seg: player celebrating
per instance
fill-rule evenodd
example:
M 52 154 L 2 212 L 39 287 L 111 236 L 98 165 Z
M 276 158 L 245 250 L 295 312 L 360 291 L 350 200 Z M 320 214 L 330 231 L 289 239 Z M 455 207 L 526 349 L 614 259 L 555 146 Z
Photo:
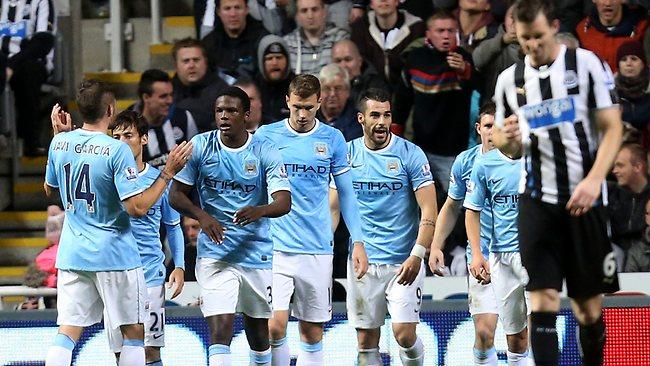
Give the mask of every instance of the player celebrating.
M 358 364 L 372 366 L 383 365 L 379 352 L 380 327 L 384 324 L 386 309 L 390 312 L 394 336 L 400 347 L 400 357 L 403 365 L 424 365 L 424 345 L 416 333 L 422 296 L 422 289 L 426 270 L 422 262 L 433 235 L 437 213 L 435 188 L 426 156 L 418 146 L 389 132 L 392 120 L 390 95 L 382 89 L 369 89 L 360 98 L 357 119 L 363 127 L 364 136 L 347 143 L 352 167 L 353 183 L 360 209 L 361 224 L 369 262 L 369 270 L 362 279 L 355 278 L 351 264 L 348 269 L 347 310 L 350 322 L 357 329 L 358 343 Z
M 621 143 L 622 125 L 610 70 L 591 52 L 580 48 L 573 50 L 557 43 L 554 38 L 560 24 L 554 16 L 551 2 L 539 0 L 521 0 L 516 3 L 514 14 L 517 37 L 526 55 L 525 60 L 506 69 L 498 78 L 495 93 L 497 108 L 494 143 L 511 156 L 521 154 L 523 140 L 525 168 L 520 187 L 519 216 L 519 237 L 522 261 L 530 277 L 527 288 L 531 293 L 531 341 L 534 358 L 537 366 L 556 365 L 558 361 L 558 345 L 556 320 L 560 305 L 559 294 L 564 278 L 574 312 L 580 326 L 579 336 L 585 366 L 602 365 L 605 336 L 605 327 L 602 317 L 602 293 L 616 291 L 618 287 L 616 264 L 607 233 L 601 188 Z
M 138 218 L 132 216 L 131 221 L 132 230 L 138 246 L 147 288 L 145 309 L 149 315 L 144 320 L 145 332 L 145 352 L 147 365 L 158 366 L 163 366 L 160 355 L 160 348 L 164 346 L 165 297 L 164 278 L 166 271 L 164 263 L 165 258 L 160 237 L 160 224 L 164 222 L 175 268 L 170 275 L 169 286 L 176 285 L 172 298 L 181 293 L 184 283 L 184 240 L 182 230 L 180 226 L 180 215 L 169 205 L 168 196 L 168 189 L 161 197 L 148 211 L 146 215 Z M 160 174 L 159 170 L 143 161 L 143 148 L 148 142 L 148 124 L 143 118 L 133 111 L 122 111 L 110 126 L 114 138 L 126 143 L 130 147 L 136 162 L 138 176 L 142 186 L 148 186 L 154 182 Z M 119 328 L 107 327 L 111 349 L 116 353 L 121 352 L 122 344 L 122 338 Z
M 473 167 L 480 158 L 493 148 L 491 133 L 494 120 L 495 106 L 491 101 L 482 105 L 475 128 L 482 143 L 459 154 L 452 165 L 448 195 L 439 215 L 430 253 L 429 262 L 430 269 L 435 273 L 439 273 L 439 269 L 444 266 L 444 256 L 442 252 L 445 241 L 452 231 L 462 208 Z M 473 320 L 475 329 L 474 358 L 475 365 L 487 365 L 496 366 L 498 361 L 497 353 L 494 347 L 494 339 L 498 316 L 497 303 L 492 283 L 483 283 L 474 277 L 468 276 L 468 290 L 469 310 Z M 491 220 L 492 216 L 489 205 L 480 212 L 480 245 L 482 257 L 489 257 L 489 246 L 492 236 Z M 471 245 L 468 245 L 466 251 L 468 270 L 473 257 Z
M 129 216 L 143 216 L 160 198 L 174 174 L 182 168 L 191 152 L 191 144 L 183 143 L 173 149 L 164 169 L 149 188 L 145 189 L 138 182 L 136 163 L 128 146 L 107 136 L 107 130 L 115 115 L 115 96 L 102 81 L 88 80 L 81 83 L 76 100 L 84 123 L 81 129 L 55 135 L 50 146 L 44 187 L 48 196 L 57 188 L 67 213 L 57 256 L 58 278 L 58 298 L 57 303 L 59 331 L 46 357 L 46 366 L 70 366 L 73 349 L 84 328 L 100 321 L 105 306 L 107 323 L 120 328 L 124 340 L 119 365 L 140 366 L 145 365 L 145 354 L 143 346 L 144 296 L 140 289 L 145 285 L 138 248 L 131 230 Z M 59 106 L 54 106 L 52 116 L 55 133 L 71 129 L 70 114 L 60 112 Z
M 170 196 L 172 206 L 184 215 L 197 219 L 202 229 L 198 239 L 196 277 L 201 289 L 201 309 L 210 329 L 209 366 L 228 366 L 232 365 L 230 350 L 235 312 L 244 313 L 244 327 L 251 350 L 250 359 L 252 365 L 271 365 L 271 355 L 268 336 L 268 321 L 272 313 L 272 267 L 273 243 L 269 234 L 269 217 L 278 217 L 289 212 L 291 205 L 290 188 L 279 152 L 270 142 L 246 131 L 245 124 L 250 111 L 250 100 L 244 91 L 236 87 L 229 87 L 219 94 L 215 103 L 215 116 L 218 130 L 197 135 L 192 139 L 195 149 L 186 167 L 175 177 Z M 188 196 L 195 185 L 198 189 L 201 207 L 194 205 Z M 270 195 L 272 202 L 267 204 Z
M 293 194 L 292 209 L 288 215 L 271 221 L 275 253 L 273 264 L 274 313 L 270 323 L 270 334 L 272 342 L 274 366 L 288 366 L 290 361 L 286 335 L 289 313 L 289 304 L 293 294 L 292 315 L 300 320 L 301 346 L 298 358 L 298 365 L 323 365 L 322 349 L 323 323 L 331 319 L 331 289 L 333 242 L 328 194 L 330 174 L 339 189 L 342 214 L 351 233 L 353 245 L 352 256 L 354 271 L 359 279 L 367 271 L 367 259 L 361 234 L 358 209 L 350 174 L 345 141 L 340 131 L 317 120 L 315 116 L 320 104 L 320 82 L 312 75 L 302 74 L 294 78 L 290 84 L 286 99 L 291 113 L 288 119 L 264 126 L 256 132 L 256 136 L 268 138 L 274 142 L 282 154 Z
M 472 275 L 481 283 L 492 282 L 496 296 L 499 315 L 507 340 L 507 357 L 509 366 L 527 366 L 528 362 L 527 326 L 528 306 L 524 286 L 529 279 L 522 265 L 519 251 L 517 225 L 518 207 L 518 187 L 520 179 L 520 160 L 507 156 L 495 148 L 477 160 L 473 167 L 465 201 L 467 234 L 473 253 L 480 252 L 481 211 L 489 206 L 491 214 L 491 223 L 492 239 L 490 243 L 489 266 L 482 255 L 474 255 L 469 267 Z

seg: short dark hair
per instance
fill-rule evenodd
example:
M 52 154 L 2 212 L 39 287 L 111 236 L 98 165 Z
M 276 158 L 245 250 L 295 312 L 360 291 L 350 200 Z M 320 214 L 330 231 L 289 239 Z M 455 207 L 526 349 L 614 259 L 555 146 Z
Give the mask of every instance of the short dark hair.
M 207 53 L 205 48 L 200 41 L 193 38 L 188 37 L 177 41 L 173 44 L 172 51 L 172 55 L 175 62 L 176 60 L 178 51 L 182 48 L 199 48 L 202 52 L 203 56 L 207 58 Z
M 138 86 L 137 95 L 141 100 L 143 94 L 147 94 L 151 95 L 153 92 L 153 84 L 156 82 L 171 82 L 171 79 L 167 73 L 161 70 L 157 69 L 150 69 L 143 72 L 140 79 Z
M 640 144 L 636 143 L 626 143 L 622 145 L 620 151 L 625 149 L 629 151 L 631 156 L 630 159 L 631 163 L 636 164 L 643 164 L 643 166 L 647 166 L 647 159 L 646 152 Z
M 133 127 L 138 133 L 140 137 L 141 137 L 147 134 L 149 129 L 149 126 L 144 117 L 138 113 L 134 111 L 130 110 L 126 110 L 119 113 L 109 127 L 112 130 L 119 128 L 125 129 L 131 127 Z
M 227 96 L 239 99 L 242 105 L 244 112 L 250 112 L 250 99 L 246 93 L 241 88 L 234 86 L 229 86 L 220 92 L 215 99 L 215 108 L 216 106 L 216 102 L 220 97 Z
M 242 76 L 238 78 L 237 79 L 233 85 L 233 86 L 240 87 L 249 87 L 251 86 L 257 89 L 259 93 L 259 88 L 252 78 L 246 76 Z
M 438 10 L 428 18 L 426 22 L 426 26 L 429 27 L 436 20 L 453 19 L 451 20 L 457 21 L 456 17 L 451 13 L 445 10 Z
M 513 15 L 515 20 L 524 23 L 530 23 L 534 22 L 540 12 L 545 16 L 549 24 L 556 19 L 555 10 L 551 1 L 545 0 L 518 0 L 515 4 Z
M 114 93 L 107 83 L 97 79 L 90 79 L 82 81 L 76 94 L 76 102 L 80 113 L 84 122 L 91 123 L 96 122 L 104 116 L 109 105 L 115 101 L 115 97 Z
M 479 113 L 476 122 L 478 124 L 480 124 L 481 118 L 485 115 L 490 115 L 494 116 L 496 113 L 496 106 L 494 102 L 495 101 L 489 100 L 482 104 L 479 110 Z
M 290 83 L 287 92 L 287 96 L 290 96 L 291 94 L 295 94 L 304 99 L 308 98 L 315 94 L 316 94 L 319 99 L 321 95 L 321 87 L 319 79 L 315 76 L 310 74 L 300 74 L 295 77 Z
M 360 113 L 365 114 L 367 107 L 367 102 L 371 100 L 379 102 L 383 102 L 390 101 L 390 93 L 384 89 L 378 88 L 369 88 L 364 91 L 361 95 L 357 104 L 357 108 Z

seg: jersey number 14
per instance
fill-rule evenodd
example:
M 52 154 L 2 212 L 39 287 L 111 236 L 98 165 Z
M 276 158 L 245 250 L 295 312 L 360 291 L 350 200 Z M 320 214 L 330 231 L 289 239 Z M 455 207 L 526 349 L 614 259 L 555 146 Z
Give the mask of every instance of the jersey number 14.
M 73 182 L 70 163 L 66 163 L 64 167 L 66 182 L 66 210 L 74 210 L 73 197 L 74 194 L 74 200 L 81 200 L 86 202 L 87 211 L 90 213 L 94 213 L 94 205 L 95 195 L 92 191 L 91 186 L 89 170 L 89 164 L 83 164 L 81 170 L 76 178 L 76 184 Z M 72 186 L 75 186 L 74 192 L 72 192 Z

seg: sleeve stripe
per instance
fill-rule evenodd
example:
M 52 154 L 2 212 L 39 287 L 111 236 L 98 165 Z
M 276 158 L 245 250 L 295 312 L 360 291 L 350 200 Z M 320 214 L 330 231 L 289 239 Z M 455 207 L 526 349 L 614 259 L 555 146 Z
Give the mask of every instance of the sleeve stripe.
M 464 203 L 464 207 L 471 210 L 479 212 L 482 211 L 482 207 L 479 207 L 470 203 L 466 200 Z
M 195 184 L 195 182 L 191 182 L 182 178 L 178 177 L 179 176 L 174 176 L 173 179 L 178 181 L 182 183 L 190 186 L 194 186 Z
M 419 186 L 415 187 L 414 187 L 413 191 L 416 191 L 421 188 L 434 184 L 434 182 L 430 180 L 422 182 Z
M 179 225 L 181 221 L 179 220 L 175 220 L 177 221 L 168 222 L 164 222 L 164 221 L 162 222 L 166 225 L 173 226 Z
M 120 196 L 120 200 L 123 201 L 124 201 L 127 199 L 137 195 L 143 192 L 145 190 L 142 188 L 140 188 L 132 192 L 126 194 L 122 196 Z
M 288 187 L 282 187 L 269 191 L 269 195 L 273 195 L 272 194 L 280 191 L 284 191 L 291 192 L 290 188 Z
M 331 174 L 334 176 L 337 176 L 347 172 L 350 170 L 350 167 L 346 167 L 341 170 L 337 172 Z

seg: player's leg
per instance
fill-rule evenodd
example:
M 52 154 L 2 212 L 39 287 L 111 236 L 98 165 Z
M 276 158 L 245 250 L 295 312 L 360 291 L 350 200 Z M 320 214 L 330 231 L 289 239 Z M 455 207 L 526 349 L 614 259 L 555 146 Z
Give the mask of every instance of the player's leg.
M 236 309 L 244 314 L 244 327 L 249 345 L 251 350 L 250 355 L 250 366 L 271 366 L 272 354 L 269 337 L 269 320 L 272 314 L 272 310 L 273 294 L 272 290 L 273 276 L 272 269 L 239 268 L 241 285 L 238 305 Z
M 571 232 L 572 246 L 571 261 L 573 265 L 568 267 L 566 271 L 567 289 L 568 294 L 572 299 L 572 306 L 579 325 L 579 335 L 580 347 L 584 366 L 602 365 L 605 342 L 605 326 L 602 315 L 602 293 L 610 293 L 618 290 L 618 281 L 615 257 L 607 234 L 606 223 L 606 214 L 603 207 L 595 207 L 591 210 L 578 218 L 571 218 Z
M 290 351 L 286 337 L 286 332 L 289 319 L 289 308 L 291 297 L 294 291 L 294 285 L 293 276 L 295 269 L 290 261 L 292 256 L 276 251 L 273 257 L 273 270 L 272 299 L 273 313 L 269 323 L 269 335 L 272 352 L 272 362 L 273 366 L 288 366 L 290 363 Z
M 496 298 L 494 291 L 494 287 L 492 283 L 482 285 L 474 276 L 468 275 L 468 299 L 469 311 L 474 323 L 475 339 L 473 352 L 475 365 L 483 365 L 496 366 L 498 362 L 497 353 L 494 344 L 494 340 L 498 317 L 498 312 Z
M 537 366 L 558 365 L 558 342 L 556 324 L 557 317 L 560 307 L 559 291 L 561 290 L 563 281 L 563 259 L 565 255 L 562 242 L 566 241 L 567 233 L 565 211 L 563 207 L 543 203 L 522 195 L 519 201 L 519 208 L 518 225 L 521 260 L 529 275 L 529 281 L 525 288 L 530 292 L 531 313 L 530 318 L 530 342 L 535 362 Z
M 164 306 L 165 296 L 165 290 L 164 285 L 160 285 L 147 288 L 147 301 L 146 308 L 147 312 L 144 325 L 145 335 L 145 357 L 148 366 L 163 366 L 160 353 L 165 344 L 164 337 L 165 310 Z
M 389 267 L 393 275 L 386 289 L 386 297 L 388 304 L 388 309 L 392 319 L 392 325 L 394 336 L 400 348 L 399 354 L 403 365 L 408 366 L 419 366 L 423 365 L 424 359 L 424 346 L 421 340 L 416 333 L 416 328 L 419 321 L 420 308 L 422 303 L 422 290 L 424 281 L 426 264 L 422 261 L 420 270 L 414 282 L 409 285 L 401 285 L 397 283 L 398 278 L 394 273 L 399 267 L 399 265 Z
M 210 345 L 208 350 L 209 358 L 209 366 L 232 366 L 230 346 L 233 334 L 233 326 L 240 290 L 239 275 L 234 266 L 228 263 L 209 258 L 198 258 L 196 265 L 197 281 L 200 287 L 202 301 L 200 307 L 208 325 L 210 336 Z
M 370 264 L 367 272 L 361 279 L 357 279 L 354 273 L 352 262 L 348 260 L 347 267 L 347 282 L 346 305 L 349 323 L 357 330 L 358 351 L 357 360 L 357 366 L 376 366 L 383 365 L 379 351 L 380 328 L 385 322 L 385 315 L 387 311 L 387 302 L 385 292 L 386 287 L 392 276 L 384 276 L 388 279 L 384 281 L 379 277 L 381 265 Z
M 322 340 L 324 332 L 324 323 L 331 319 L 332 255 L 300 255 L 293 256 L 297 262 L 294 266 L 298 269 L 294 277 L 295 290 L 294 297 L 294 305 L 292 309 L 292 315 L 299 319 L 300 347 L 296 366 L 315 366 L 324 364 L 324 357 Z
M 103 306 L 98 290 L 95 286 L 93 278 L 95 274 L 91 272 L 79 272 L 59 270 L 57 288 L 58 293 L 57 304 L 59 330 L 52 345 L 48 349 L 45 366 L 67 366 L 71 364 L 73 350 L 85 327 L 101 321 Z
M 526 366 L 528 362 L 528 333 L 527 328 L 528 306 L 523 284 L 528 283 L 528 276 L 521 263 L 519 252 L 505 252 L 503 253 L 490 253 L 489 257 L 492 281 L 497 299 L 499 314 L 506 336 L 508 365 L 513 366 Z

